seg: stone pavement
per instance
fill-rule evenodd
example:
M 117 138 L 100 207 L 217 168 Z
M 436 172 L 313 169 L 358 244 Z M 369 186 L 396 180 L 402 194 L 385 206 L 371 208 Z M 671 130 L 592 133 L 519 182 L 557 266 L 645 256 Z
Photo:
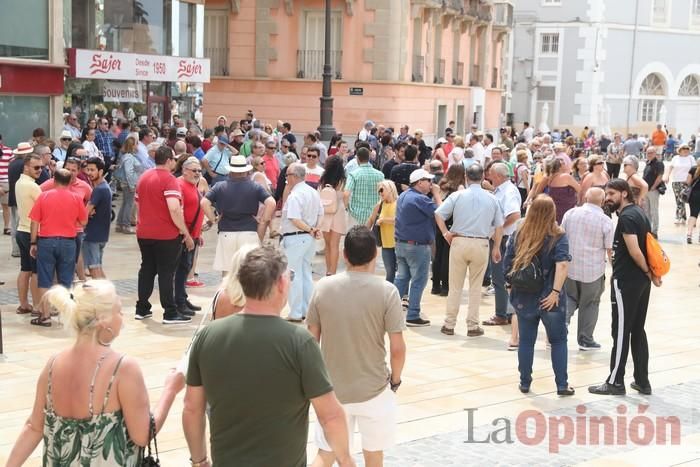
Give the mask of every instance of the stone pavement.
M 542 333 L 536 345 L 532 392 L 526 396 L 518 391 L 517 354 L 504 350 L 510 327 L 487 327 L 484 337 L 466 338 L 466 293 L 455 336 L 450 337 L 440 334 L 446 299 L 425 293 L 421 310 L 432 322 L 431 327 L 407 329 L 407 362 L 399 392 L 398 445 L 386 453 L 386 466 L 395 467 L 514 465 L 553 466 L 638 466 L 700 465 L 700 404 L 696 395 L 700 389 L 700 296 L 698 267 L 700 244 L 685 245 L 685 226 L 673 226 L 673 195 L 662 196 L 660 241 L 672 259 L 672 269 L 661 288 L 653 288 L 646 328 L 650 345 L 650 377 L 655 393 L 649 398 L 630 393 L 625 397 L 603 397 L 587 394 L 586 386 L 602 382 L 608 371 L 611 343 L 609 290 L 603 294 L 595 338 L 604 346 L 601 352 L 579 352 L 570 338 L 568 365 L 569 381 L 576 389 L 576 395 L 567 399 L 556 396 L 549 356 Z M 28 326 L 28 317 L 15 315 L 18 259 L 9 257 L 9 238 L 0 235 L 0 279 L 7 283 L 0 288 L 0 299 L 6 355 L 0 356 L 0 466 L 4 461 L 32 407 L 37 376 L 51 355 L 69 346 L 74 340 L 58 323 L 49 329 Z M 165 376 L 178 362 L 200 320 L 197 316 L 190 325 L 170 327 L 160 325 L 160 308 L 154 293 L 154 319 L 137 322 L 127 318 L 134 313 L 139 254 L 135 236 L 113 234 L 105 251 L 105 273 L 115 281 L 124 305 L 126 327 L 113 347 L 137 360 L 143 370 L 152 405 L 159 397 Z M 612 416 L 616 422 L 620 403 L 626 407 L 629 424 L 645 400 L 650 405 L 645 414 L 656 424 L 656 417 L 678 417 L 681 423 L 680 444 L 641 446 L 629 441 L 620 445 L 562 443 L 558 453 L 550 452 L 549 441 L 552 423 L 549 418 L 578 417 L 576 406 L 585 406 L 587 416 Z M 178 397 L 158 438 L 162 466 L 187 466 L 188 452 L 181 428 L 182 396 Z M 189 290 L 193 302 L 206 307 L 220 282 L 220 274 L 211 270 L 216 234 L 208 231 L 199 258 L 200 277 L 208 286 Z M 530 445 L 520 442 L 516 430 L 518 415 L 530 410 L 543 413 L 548 430 L 542 442 Z M 513 444 L 465 443 L 470 434 L 468 409 L 473 409 L 473 440 L 480 440 L 502 427 L 505 421 L 491 422 L 500 418 L 510 419 Z M 307 450 L 311 462 L 316 451 L 312 435 L 317 423 L 312 412 Z M 481 318 L 486 318 L 493 313 L 493 297 L 482 297 Z M 317 255 L 313 264 L 316 280 L 325 273 L 322 255 Z M 40 447 L 25 465 L 40 465 Z M 356 433 L 353 448 L 361 465 L 359 438 Z M 497 441 L 505 436 L 502 431 L 493 435 Z M 632 363 L 629 358 L 627 372 L 631 379 Z M 383 275 L 380 265 L 376 274 Z

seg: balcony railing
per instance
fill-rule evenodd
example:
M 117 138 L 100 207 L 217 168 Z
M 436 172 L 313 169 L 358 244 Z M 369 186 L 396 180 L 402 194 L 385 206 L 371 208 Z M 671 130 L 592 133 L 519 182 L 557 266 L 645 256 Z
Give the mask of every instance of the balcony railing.
M 470 82 L 470 86 L 479 86 L 480 78 L 480 68 L 478 64 L 474 64 L 471 69 Z
M 322 79 L 324 63 L 324 50 L 297 50 L 297 78 L 304 79 Z M 331 50 L 330 55 L 331 74 L 334 79 L 342 79 L 342 51 L 338 50 Z
M 218 47 L 216 48 L 205 48 L 204 53 L 205 57 L 210 59 L 210 71 L 212 76 L 229 76 L 228 63 L 229 50 L 228 47 Z
M 452 85 L 463 85 L 464 67 L 464 62 L 454 62 L 453 65 L 453 76 Z
M 412 75 L 411 80 L 413 82 L 424 82 L 425 57 L 421 55 L 413 55 L 412 71 Z
M 445 59 L 438 59 L 435 64 L 435 70 L 434 83 L 439 84 L 443 84 L 445 80 Z
M 495 89 L 499 88 L 499 70 L 497 67 L 493 67 L 492 72 L 491 88 Z
M 512 28 L 514 23 L 513 22 L 513 6 L 509 4 L 505 3 L 494 4 L 494 26 L 501 27 Z

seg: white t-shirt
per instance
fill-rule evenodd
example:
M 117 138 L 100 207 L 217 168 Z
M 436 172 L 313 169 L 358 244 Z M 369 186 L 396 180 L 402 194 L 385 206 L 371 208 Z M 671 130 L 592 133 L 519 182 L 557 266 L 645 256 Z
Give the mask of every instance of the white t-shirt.
M 671 182 L 685 182 L 687 178 L 689 172 L 692 167 L 696 165 L 693 157 L 689 155 L 687 156 L 681 156 L 677 155 L 672 158 L 671 163 L 672 168 L 671 172 L 670 177 Z
M 485 149 L 483 145 L 479 142 L 478 142 L 471 146 L 474 155 L 474 159 L 478 161 L 482 166 L 485 164 Z

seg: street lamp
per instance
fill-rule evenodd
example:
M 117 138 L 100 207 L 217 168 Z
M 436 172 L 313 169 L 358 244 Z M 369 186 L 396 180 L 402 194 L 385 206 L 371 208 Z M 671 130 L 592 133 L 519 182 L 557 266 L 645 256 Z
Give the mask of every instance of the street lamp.
M 322 93 L 320 100 L 320 125 L 318 129 L 321 135 L 321 140 L 328 141 L 335 135 L 336 131 L 333 125 L 333 100 L 331 90 L 331 66 L 330 62 L 331 22 L 331 0 L 325 0 L 325 30 L 324 53 L 324 59 Z

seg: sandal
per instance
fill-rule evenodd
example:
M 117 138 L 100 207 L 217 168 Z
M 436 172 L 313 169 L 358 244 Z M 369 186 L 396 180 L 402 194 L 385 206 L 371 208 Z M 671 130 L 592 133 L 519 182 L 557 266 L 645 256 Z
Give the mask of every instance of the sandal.
M 16 311 L 16 314 L 21 315 L 23 315 L 33 313 L 34 309 L 30 306 L 29 308 L 23 308 L 20 306 L 19 306 Z
M 31 319 L 30 324 L 38 326 L 47 327 L 51 327 L 51 318 L 49 317 L 38 317 L 32 320 Z

